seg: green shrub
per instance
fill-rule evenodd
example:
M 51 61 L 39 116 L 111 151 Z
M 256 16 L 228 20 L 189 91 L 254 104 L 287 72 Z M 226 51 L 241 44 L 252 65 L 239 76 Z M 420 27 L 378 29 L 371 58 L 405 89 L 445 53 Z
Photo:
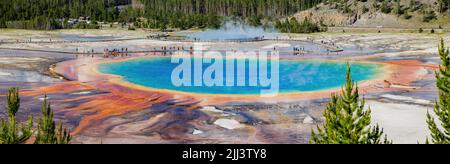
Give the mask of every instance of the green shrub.
M 33 119 L 30 115 L 26 124 L 18 122 L 16 115 L 20 108 L 20 103 L 19 88 L 10 88 L 7 95 L 7 103 L 6 107 L 7 119 L 1 118 L 0 125 L 0 144 L 22 144 L 26 142 L 33 134 L 32 127 L 33 129 Z
M 436 12 L 429 10 L 431 11 L 425 11 L 425 12 L 422 19 L 423 22 L 429 22 L 434 19 L 438 18 L 437 17 L 435 13 Z
M 57 125 L 54 119 L 54 115 L 53 111 L 50 106 L 50 105 L 47 101 L 47 96 L 44 96 L 44 101 L 41 107 L 42 118 L 39 118 L 37 128 L 37 132 L 35 138 L 35 144 L 69 144 L 71 140 L 71 136 L 69 131 L 65 128 L 63 129 L 61 120 Z
M 7 101 L 6 110 L 7 115 L 7 119 L 1 118 L 0 125 L 0 144 L 22 144 L 27 142 L 34 134 L 35 139 L 34 144 L 69 144 L 71 140 L 71 136 L 69 130 L 63 127 L 61 121 L 57 126 L 54 120 L 53 110 L 50 108 L 50 104 L 47 101 L 47 96 L 45 96 L 44 101 L 41 108 L 42 116 L 39 120 L 35 130 L 33 127 L 33 118 L 30 114 L 25 124 L 21 123 L 17 120 L 16 115 L 20 108 L 20 103 L 19 88 L 10 88 L 8 93 L 6 97 Z
M 436 81 L 436 85 L 438 89 L 439 100 L 437 100 L 434 110 L 436 117 L 434 117 L 429 113 L 427 111 L 427 122 L 429 129 L 431 133 L 431 139 L 432 143 L 439 144 L 450 144 L 450 109 L 449 111 L 450 103 L 449 99 L 450 97 L 450 92 L 448 89 L 450 86 L 450 63 L 449 54 L 450 50 L 445 46 L 444 39 L 441 39 L 440 43 L 438 47 L 438 53 L 442 63 L 439 67 L 438 71 L 435 72 Z M 427 143 L 431 142 L 427 139 Z
M 404 19 L 408 19 L 407 20 L 412 18 L 412 15 L 411 15 L 407 13 L 406 12 L 403 16 Z
M 315 144 L 390 144 L 393 142 L 388 140 L 382 129 L 377 125 L 373 126 L 371 123 L 371 111 L 370 107 L 365 107 L 365 102 L 364 98 L 360 99 L 358 84 L 354 82 L 351 76 L 350 66 L 348 63 L 347 66 L 346 82 L 342 89 L 342 95 L 333 94 L 324 111 L 323 116 L 325 119 L 322 127 L 317 126 L 317 131 L 312 128 L 310 143 Z
M 390 13 L 392 9 L 391 8 L 389 5 L 388 1 L 386 0 L 382 2 L 380 9 L 382 13 L 386 13 L 386 14 Z
M 324 25 L 319 25 L 319 23 L 316 23 L 312 21 L 308 18 L 306 18 L 302 21 L 300 22 L 295 18 L 291 18 L 290 20 L 286 19 L 284 22 L 278 21 L 276 22 L 275 27 L 279 30 L 284 33 L 307 33 L 322 32 L 327 30 L 327 27 Z

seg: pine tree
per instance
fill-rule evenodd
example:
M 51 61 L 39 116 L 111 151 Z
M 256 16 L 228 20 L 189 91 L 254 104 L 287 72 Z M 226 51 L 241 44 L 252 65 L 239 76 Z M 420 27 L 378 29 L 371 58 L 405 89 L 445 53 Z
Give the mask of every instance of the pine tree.
M 395 6 L 394 10 L 396 15 L 399 16 L 403 14 L 403 12 L 400 2 L 400 0 L 397 0 L 395 4 Z
M 331 99 L 326 108 L 323 115 L 325 117 L 325 121 L 322 127 L 317 126 L 317 133 L 312 129 L 310 143 L 319 144 L 390 144 L 392 141 L 388 141 L 386 136 L 383 137 L 383 130 L 377 125 L 373 127 L 370 126 L 371 120 L 371 112 L 370 108 L 366 110 L 364 108 L 365 104 L 365 100 L 359 101 L 358 85 L 354 83 L 351 77 L 351 72 L 349 64 L 347 64 L 346 84 L 342 89 L 342 96 L 332 95 Z
M 448 6 L 449 8 L 450 2 L 447 0 L 439 0 L 437 1 L 438 5 L 437 3 L 438 10 L 441 14 L 442 13 L 449 9 Z
M 438 47 L 438 53 L 441 59 L 442 63 L 438 72 L 434 73 L 437 79 L 436 84 L 438 88 L 439 92 L 439 100 L 436 104 L 434 110 L 439 120 L 440 124 L 443 128 L 439 128 L 435 121 L 434 117 L 432 117 L 430 113 L 427 113 L 427 120 L 428 126 L 431 132 L 432 142 L 436 144 L 450 144 L 450 63 L 449 48 L 446 48 L 442 38 Z M 427 139 L 427 143 L 429 142 Z
M 57 128 L 54 120 L 53 113 L 49 103 L 47 103 L 47 96 L 45 96 L 44 101 L 41 107 L 42 118 L 40 118 L 38 123 L 35 144 L 69 144 L 71 139 L 71 137 L 67 129 L 63 129 L 62 126 L 62 122 L 59 122 L 58 126 Z
M 8 93 L 7 96 L 7 104 L 6 108 L 8 120 L 6 121 L 2 118 L 1 122 L 0 135 L 0 144 L 21 144 L 26 142 L 32 135 L 33 120 L 32 116 L 29 116 L 27 123 L 27 125 L 21 124 L 19 129 L 17 118 L 16 120 L 16 114 L 19 110 L 20 106 L 19 88 L 11 88 Z
M 382 3 L 380 8 L 381 12 L 386 13 L 386 14 L 390 13 L 392 9 L 391 8 L 389 5 L 388 1 L 386 0 L 384 0 Z
M 409 5 L 409 10 L 410 12 L 414 12 L 416 9 L 416 0 L 410 0 Z

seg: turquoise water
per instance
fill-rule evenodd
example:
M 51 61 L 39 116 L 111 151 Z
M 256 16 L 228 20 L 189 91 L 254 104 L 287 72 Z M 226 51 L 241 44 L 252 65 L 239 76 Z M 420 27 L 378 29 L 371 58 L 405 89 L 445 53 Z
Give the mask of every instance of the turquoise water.
M 184 86 L 178 87 L 173 85 L 171 79 L 172 71 L 180 64 L 172 63 L 170 58 L 140 58 L 114 63 L 107 63 L 99 65 L 99 71 L 103 73 L 118 75 L 122 76 L 126 81 L 143 86 L 158 89 L 165 89 L 184 92 L 210 94 L 242 94 L 247 95 L 256 94 L 260 94 L 261 90 L 271 88 L 260 86 L 235 86 L 231 87 L 223 86 L 214 86 L 210 87 L 204 86 Z M 344 84 L 345 78 L 346 62 L 331 62 L 309 61 L 296 61 L 280 60 L 279 67 L 279 89 L 281 93 L 286 93 L 323 90 L 338 87 Z M 352 72 L 352 76 L 355 81 L 359 81 L 371 79 L 377 77 L 379 65 L 375 64 L 351 63 Z M 245 75 L 245 79 L 249 79 L 248 61 Z M 242 74 L 234 73 L 235 79 L 239 76 L 243 76 Z M 203 64 L 204 71 L 210 64 Z M 269 61 L 268 71 L 270 76 L 270 71 L 271 67 Z M 224 80 L 226 75 L 224 72 Z M 248 84 L 248 80 L 245 82 Z

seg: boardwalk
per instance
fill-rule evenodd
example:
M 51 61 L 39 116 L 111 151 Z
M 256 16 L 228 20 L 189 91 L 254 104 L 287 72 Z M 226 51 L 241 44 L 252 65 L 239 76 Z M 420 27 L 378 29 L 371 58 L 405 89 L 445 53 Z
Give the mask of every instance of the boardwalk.
M 164 38 L 151 38 L 153 39 L 163 41 L 175 41 L 179 42 L 196 43 L 237 43 L 252 42 L 256 42 L 265 41 L 266 39 L 257 38 L 251 39 L 253 38 L 245 39 L 236 39 L 218 40 L 200 40 L 182 39 Z
M 286 39 L 284 38 L 280 39 L 276 38 L 278 39 L 266 39 L 264 40 L 279 41 L 294 41 L 303 42 L 307 42 L 319 45 L 324 47 L 328 49 L 329 52 L 340 52 L 344 51 L 343 49 L 336 46 L 320 42 L 315 42 L 314 40 L 306 39 L 307 40 L 303 39 Z
M 54 41 L 50 39 L 47 41 L 39 40 L 41 41 L 33 41 L 33 39 L 27 40 L 0 40 L 0 45 L 3 44 L 53 44 L 76 43 L 90 43 L 109 42 L 120 41 L 143 40 L 149 40 L 170 41 L 190 43 L 242 43 L 250 42 L 273 41 L 290 41 L 307 42 L 320 45 L 328 49 L 329 52 L 340 52 L 344 51 L 343 49 L 328 43 L 322 42 L 315 42 L 314 40 L 306 39 L 294 39 L 288 38 L 290 39 L 284 38 L 267 38 L 259 37 L 246 39 L 224 40 L 198 40 L 180 39 L 176 39 L 168 37 L 152 37 L 146 36 L 148 37 L 130 38 L 116 39 L 94 40 L 81 40 L 77 41 L 57 40 Z M 148 52 L 155 52 L 153 51 L 145 51 Z M 65 52 L 57 52 L 60 53 L 67 53 Z
M 0 48 L 0 50 L 12 50 L 21 51 L 40 52 L 56 53 L 65 54 L 69 54 L 88 55 L 102 55 L 106 53 L 104 52 L 100 52 L 102 53 L 96 52 L 93 53 L 89 52 L 85 53 L 81 52 L 61 51 L 51 50 L 31 49 L 12 48 Z M 182 51 L 183 50 L 143 50 L 139 51 L 124 51 L 119 53 L 131 53 L 129 54 L 138 53 L 158 53 Z M 185 52 L 188 52 L 186 49 Z
M 33 39 L 29 40 L 0 40 L 0 45 L 3 44 L 53 44 L 72 43 L 90 43 L 105 42 L 124 41 L 136 40 L 140 40 L 149 39 L 147 38 L 142 37 L 140 38 L 132 38 L 114 39 L 96 40 L 74 40 L 70 41 L 66 40 L 54 40 L 48 39 L 48 41 L 41 40 L 37 41 L 33 41 Z
M 172 41 L 193 43 L 197 42 L 202 43 L 206 42 L 217 43 L 235 43 L 252 42 L 271 41 L 275 41 L 306 42 L 314 44 L 319 45 L 326 48 L 328 52 L 336 52 L 336 53 L 344 51 L 343 49 L 335 45 L 331 42 L 327 42 L 321 41 L 322 42 L 317 42 L 311 39 L 275 38 L 269 38 L 259 37 L 252 39 L 226 40 L 197 40 L 175 39 L 169 39 L 171 38 L 162 39 L 162 37 L 157 38 L 151 37 L 145 37 L 141 38 L 137 38 L 115 39 L 99 40 L 81 41 L 52 41 L 51 39 L 48 41 L 34 41 L 30 40 L 26 41 L 22 41 L 18 40 L 14 41 L 11 40 L 7 41 L 4 40 L 0 41 L 0 44 L 48 44 L 81 43 L 108 42 L 120 41 L 141 40 L 151 40 Z M 165 55 L 170 54 L 174 52 L 180 51 L 185 52 L 191 52 L 194 50 L 190 49 L 178 48 L 179 49 L 163 47 L 165 48 L 153 48 L 152 50 L 124 51 L 110 52 L 106 51 L 100 52 L 89 51 L 85 52 L 78 52 L 78 48 L 76 51 L 46 50 L 38 49 L 8 48 L 1 48 L 0 46 L 0 50 L 13 50 L 24 51 L 39 52 L 58 53 L 63 54 L 86 55 L 101 55 L 117 53 L 135 54 L 138 53 L 160 53 Z M 310 52 L 303 49 L 300 49 L 296 51 L 294 49 L 294 55 L 301 55 L 306 54 Z
M 197 43 L 195 42 L 202 43 L 222 43 L 220 42 L 227 43 L 239 43 L 252 42 L 271 41 L 288 41 L 307 42 L 317 44 L 326 48 L 330 52 L 340 52 L 344 51 L 343 49 L 333 45 L 321 42 L 315 42 L 312 40 L 306 39 L 291 39 L 281 38 L 283 39 L 277 38 L 262 38 L 248 39 L 228 40 L 196 40 L 176 39 L 167 39 L 169 38 L 164 39 L 158 38 L 153 38 L 155 39 L 163 41 L 173 41 L 184 42 L 188 42 Z

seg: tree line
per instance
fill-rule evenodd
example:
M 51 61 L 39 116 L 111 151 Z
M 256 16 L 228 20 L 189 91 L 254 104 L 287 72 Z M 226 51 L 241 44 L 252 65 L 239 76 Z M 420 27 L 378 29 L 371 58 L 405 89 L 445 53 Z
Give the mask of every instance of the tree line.
M 141 0 L 145 7 L 146 13 L 170 13 L 168 12 L 191 14 L 216 14 L 222 16 L 240 16 L 245 17 L 256 16 L 279 17 L 288 16 L 302 10 L 308 9 L 320 3 L 323 0 Z
M 294 17 L 290 18 L 292 19 L 287 19 L 283 21 L 276 21 L 275 26 L 280 32 L 287 33 L 307 33 L 322 32 L 327 30 L 327 27 L 321 23 L 319 22 L 315 22 L 311 21 L 307 16 L 303 21 L 299 21 Z
M 2 13 L 0 16 L 0 28 L 10 27 L 11 28 L 34 29 L 38 29 L 42 30 L 49 29 L 54 29 L 67 28 L 68 26 L 64 22 L 71 18 L 79 18 L 80 16 L 89 17 L 93 21 L 105 21 L 112 22 L 117 21 L 120 13 L 118 7 L 116 6 L 129 3 L 129 0 L 0 0 L 0 10 Z
M 112 21 L 116 20 L 119 14 L 116 6 L 129 3 L 129 0 L 0 0 L 0 8 L 2 12 L 1 18 L 8 21 L 21 20 L 30 20 L 37 17 L 42 16 L 54 19 L 73 18 L 77 18 L 81 16 L 88 16 L 92 19 L 98 21 Z
M 186 29 L 194 27 L 205 28 L 203 27 L 213 28 L 220 27 L 224 17 L 228 17 L 239 18 L 252 25 L 261 25 L 261 20 L 266 19 L 268 20 L 281 18 L 312 7 L 320 3 L 323 0 L 188 0 L 141 0 L 143 7 L 142 14 L 144 18 L 147 18 L 147 25 L 150 27 L 155 27 L 162 28 L 167 27 Z
M 284 17 L 312 7 L 320 3 L 323 0 L 138 0 L 135 2 L 140 3 L 139 7 L 129 5 L 131 0 L 0 0 L 0 10 L 3 12 L 0 16 L 0 27 L 32 29 L 51 29 L 70 28 L 65 22 L 71 18 L 86 17 L 90 17 L 92 21 L 130 23 L 134 23 L 139 27 L 164 29 L 169 28 L 175 28 L 186 29 L 196 27 L 203 28 L 207 27 L 212 28 L 220 26 L 224 17 L 237 17 L 246 20 L 255 25 L 259 25 L 262 19 L 271 19 Z

